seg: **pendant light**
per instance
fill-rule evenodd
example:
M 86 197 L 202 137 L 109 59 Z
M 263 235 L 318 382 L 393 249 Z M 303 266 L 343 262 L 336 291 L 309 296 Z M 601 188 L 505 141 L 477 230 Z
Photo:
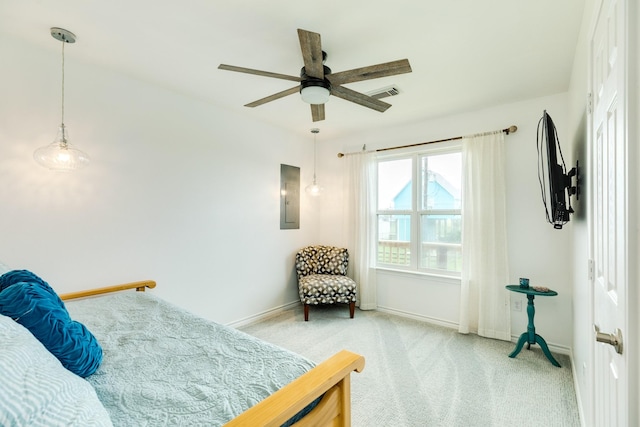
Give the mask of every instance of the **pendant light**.
M 314 165 L 313 182 L 304 189 L 309 194 L 314 197 L 318 196 L 323 192 L 323 188 L 317 184 L 316 179 L 316 136 L 319 132 L 319 128 L 311 128 L 311 132 L 314 136 Z
M 36 162 L 42 166 L 52 170 L 63 171 L 70 171 L 82 168 L 88 164 L 90 159 L 88 155 L 70 144 L 68 140 L 68 132 L 64 123 L 64 48 L 66 43 L 75 43 L 77 37 L 72 33 L 64 29 L 54 27 L 50 29 L 52 37 L 62 42 L 62 74 L 61 121 L 56 138 L 51 144 L 39 148 L 35 151 L 33 156 Z

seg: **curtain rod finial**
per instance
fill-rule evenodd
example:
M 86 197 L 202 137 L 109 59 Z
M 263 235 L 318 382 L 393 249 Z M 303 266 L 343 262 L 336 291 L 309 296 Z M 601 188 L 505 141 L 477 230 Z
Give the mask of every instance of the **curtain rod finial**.
M 517 130 L 518 129 L 517 126 L 513 125 L 506 129 L 507 136 L 508 135 L 511 133 L 515 133 Z
M 338 159 L 339 158 L 341 158 L 345 156 L 346 155 L 340 152 L 337 154 Z

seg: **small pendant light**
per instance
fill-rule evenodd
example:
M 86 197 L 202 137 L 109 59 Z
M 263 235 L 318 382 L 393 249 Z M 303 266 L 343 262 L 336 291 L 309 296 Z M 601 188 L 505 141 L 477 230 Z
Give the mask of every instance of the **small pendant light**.
M 77 37 L 72 33 L 64 29 L 54 27 L 50 29 L 52 37 L 62 42 L 62 108 L 61 121 L 56 138 L 51 144 L 39 148 L 35 151 L 33 156 L 36 162 L 42 166 L 52 170 L 63 171 L 70 171 L 82 168 L 88 164 L 90 159 L 88 155 L 70 144 L 68 140 L 68 132 L 64 123 L 64 47 L 66 43 L 75 43 Z
M 323 192 L 323 188 L 317 184 L 316 177 L 316 136 L 319 132 L 319 128 L 311 128 L 311 132 L 314 136 L 314 165 L 313 182 L 304 189 L 309 194 L 314 197 L 318 196 Z

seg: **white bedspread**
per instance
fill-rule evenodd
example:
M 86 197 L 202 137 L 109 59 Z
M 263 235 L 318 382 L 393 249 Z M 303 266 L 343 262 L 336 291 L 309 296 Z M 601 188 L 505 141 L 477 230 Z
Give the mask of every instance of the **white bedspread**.
M 111 416 L 114 426 L 220 426 L 313 367 L 312 362 L 300 356 L 231 328 L 205 320 L 170 304 L 149 293 L 125 292 L 101 297 L 66 302 L 67 308 L 73 319 L 84 323 L 103 346 L 104 360 L 98 371 L 87 379 L 94 387 L 98 396 Z

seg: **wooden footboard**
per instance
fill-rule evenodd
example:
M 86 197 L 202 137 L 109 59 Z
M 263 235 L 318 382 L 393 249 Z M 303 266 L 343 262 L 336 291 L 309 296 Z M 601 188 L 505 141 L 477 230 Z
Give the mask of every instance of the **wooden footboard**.
M 342 350 L 300 377 L 227 423 L 224 427 L 257 426 L 268 426 L 279 427 L 316 399 L 324 394 L 322 401 L 307 415 L 293 426 L 297 427 L 342 426 L 347 427 L 351 425 L 350 375 L 352 371 L 361 372 L 364 368 L 364 357 L 346 350 Z
M 351 427 L 351 392 L 350 375 L 352 371 L 361 372 L 364 368 L 364 357 L 346 350 L 342 350 L 303 375 L 227 423 L 225 427 L 265 427 L 270 426 L 279 427 L 321 396 L 323 398 L 312 411 L 294 425 L 294 427 L 321 427 L 325 426 L 342 427 Z M 131 289 L 144 292 L 145 288 L 153 288 L 157 285 L 155 281 L 148 280 L 70 293 L 61 294 L 60 299 L 67 300 L 88 297 Z

